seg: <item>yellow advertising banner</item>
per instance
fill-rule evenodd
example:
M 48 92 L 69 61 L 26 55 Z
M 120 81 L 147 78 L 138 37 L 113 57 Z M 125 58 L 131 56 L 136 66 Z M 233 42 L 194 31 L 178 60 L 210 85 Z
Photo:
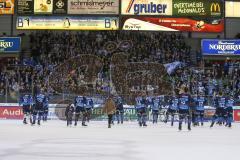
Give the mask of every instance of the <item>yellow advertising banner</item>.
M 17 18 L 16 28 L 22 30 L 118 30 L 119 28 L 119 18 L 117 17 L 84 17 L 64 16 L 38 16 L 40 17 L 32 16 L 34 17 L 28 16 L 21 16 Z
M 35 0 L 34 3 L 34 13 L 37 14 L 51 14 L 53 10 L 53 0 Z
M 226 1 L 225 4 L 225 17 L 240 17 L 240 2 Z
M 14 14 L 14 0 L 0 0 L 0 15 L 3 14 Z

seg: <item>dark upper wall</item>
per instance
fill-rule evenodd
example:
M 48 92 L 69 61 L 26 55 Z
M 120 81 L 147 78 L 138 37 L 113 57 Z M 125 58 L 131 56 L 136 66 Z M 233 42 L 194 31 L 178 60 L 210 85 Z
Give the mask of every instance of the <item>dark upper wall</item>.
M 236 19 L 237 18 L 233 18 L 229 19 L 226 19 L 226 31 L 227 35 L 226 33 L 226 38 L 235 38 L 236 34 L 240 33 L 240 18 Z
M 2 33 L 6 33 L 8 35 L 12 34 L 11 33 L 11 16 L 9 15 L 0 15 L 0 35 L 2 35 Z

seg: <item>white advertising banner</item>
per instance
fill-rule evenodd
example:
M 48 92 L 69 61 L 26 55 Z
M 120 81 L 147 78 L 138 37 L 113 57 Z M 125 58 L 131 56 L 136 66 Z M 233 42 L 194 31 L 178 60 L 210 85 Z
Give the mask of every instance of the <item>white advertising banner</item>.
M 119 14 L 119 0 L 68 0 L 68 14 Z
M 172 0 L 122 0 L 121 3 L 121 13 L 124 15 L 170 15 L 171 17 L 172 13 Z

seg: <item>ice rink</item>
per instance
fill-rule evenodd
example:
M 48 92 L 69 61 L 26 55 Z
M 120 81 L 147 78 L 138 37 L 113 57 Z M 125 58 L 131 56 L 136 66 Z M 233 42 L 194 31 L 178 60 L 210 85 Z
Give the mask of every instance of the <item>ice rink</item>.
M 232 129 L 221 126 L 215 126 L 211 130 L 208 123 L 204 127 L 192 128 L 191 132 L 187 131 L 186 126 L 183 127 L 183 131 L 179 132 L 176 124 L 173 128 L 166 124 L 160 123 L 156 125 L 149 124 L 148 128 L 141 128 L 137 126 L 136 122 L 127 122 L 122 125 L 115 125 L 110 129 L 108 129 L 105 121 L 101 122 L 90 122 L 89 126 L 84 128 L 81 126 L 67 128 L 65 121 L 49 121 L 41 126 L 22 125 L 22 121 L 8 120 L 0 120 L 0 160 L 86 160 L 171 160 L 236 160 L 239 158 L 240 146 L 240 123 L 234 123 Z

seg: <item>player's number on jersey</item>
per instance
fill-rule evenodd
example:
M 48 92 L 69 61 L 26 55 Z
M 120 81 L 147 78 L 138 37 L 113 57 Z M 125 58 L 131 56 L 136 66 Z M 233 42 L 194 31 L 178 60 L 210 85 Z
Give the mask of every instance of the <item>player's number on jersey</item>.
M 27 100 L 29 99 L 25 98 L 23 99 L 24 103 L 27 103 L 29 101 Z
M 187 103 L 183 100 L 182 99 L 181 104 L 185 105 Z

